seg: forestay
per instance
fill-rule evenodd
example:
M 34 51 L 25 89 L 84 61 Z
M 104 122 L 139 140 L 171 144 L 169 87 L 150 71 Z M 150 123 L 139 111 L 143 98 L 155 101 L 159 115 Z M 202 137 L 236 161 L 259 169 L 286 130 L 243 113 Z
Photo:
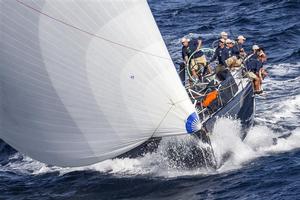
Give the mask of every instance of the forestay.
M 152 137 L 184 134 L 197 130 L 198 119 L 193 106 L 181 83 L 148 5 L 144 0 L 0 0 L 1 34 L 0 58 L 1 102 L 1 138 L 18 150 L 38 160 L 51 164 L 62 166 L 80 166 L 94 163 L 117 156 L 141 144 Z

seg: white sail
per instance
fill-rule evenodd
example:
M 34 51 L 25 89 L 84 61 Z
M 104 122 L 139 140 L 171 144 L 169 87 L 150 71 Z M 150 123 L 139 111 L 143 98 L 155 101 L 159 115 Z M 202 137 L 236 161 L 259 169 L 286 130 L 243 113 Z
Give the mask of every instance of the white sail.
M 153 137 L 183 134 L 194 131 L 197 125 L 197 116 L 193 114 L 195 110 L 179 79 L 174 66 L 146 1 L 141 0 L 5 0 L 0 0 L 1 34 L 0 48 L 1 112 L 1 138 L 18 150 L 38 160 L 51 164 L 62 166 L 80 166 L 94 163 L 117 156 L 132 149 Z

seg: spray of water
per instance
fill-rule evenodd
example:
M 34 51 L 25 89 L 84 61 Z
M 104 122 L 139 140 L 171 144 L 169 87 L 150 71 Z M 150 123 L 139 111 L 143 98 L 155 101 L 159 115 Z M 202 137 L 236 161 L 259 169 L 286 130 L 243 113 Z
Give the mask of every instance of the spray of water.
M 218 166 L 217 170 L 206 167 L 189 169 L 183 164 L 178 164 L 184 156 L 193 159 L 197 159 L 197 155 L 191 155 L 191 147 L 198 146 L 205 147 L 203 143 L 195 140 L 188 136 L 175 138 L 166 139 L 162 141 L 156 153 L 148 153 L 142 157 L 133 159 L 127 158 L 108 160 L 100 163 L 85 167 L 69 168 L 51 167 L 22 155 L 17 153 L 10 157 L 10 162 L 1 170 L 13 171 L 17 173 L 34 174 L 39 174 L 57 171 L 62 175 L 66 173 L 74 171 L 91 170 L 112 174 L 119 176 L 132 176 L 141 175 L 165 177 L 172 177 L 204 174 L 221 173 L 239 168 L 258 157 L 265 156 L 278 152 L 288 151 L 300 147 L 300 128 L 294 130 L 289 138 L 279 138 L 274 146 L 274 139 L 280 136 L 265 126 L 256 126 L 251 129 L 243 142 L 240 136 L 241 132 L 241 126 L 239 121 L 224 118 L 217 120 L 212 134 L 211 135 L 211 140 Z M 176 156 L 178 160 L 171 159 L 166 153 L 171 149 L 181 149 Z

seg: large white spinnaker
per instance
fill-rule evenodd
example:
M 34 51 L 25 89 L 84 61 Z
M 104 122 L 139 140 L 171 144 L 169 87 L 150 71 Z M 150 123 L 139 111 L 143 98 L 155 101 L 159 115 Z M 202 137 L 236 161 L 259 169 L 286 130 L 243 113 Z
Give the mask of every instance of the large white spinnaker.
M 62 166 L 80 166 L 94 163 L 117 156 L 132 149 L 153 137 L 173 135 L 177 135 L 195 131 L 200 124 L 194 108 L 180 81 L 148 5 L 146 0 L 0 0 L 1 34 L 0 48 L 1 114 L 1 138 L 18 150 L 38 160 L 51 164 Z

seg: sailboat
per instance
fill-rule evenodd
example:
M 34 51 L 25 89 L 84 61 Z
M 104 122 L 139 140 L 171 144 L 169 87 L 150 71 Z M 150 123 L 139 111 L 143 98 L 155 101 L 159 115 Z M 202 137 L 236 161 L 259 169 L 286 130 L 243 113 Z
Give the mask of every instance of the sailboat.
M 122 0 L 118 1 L 100 0 L 85 1 L 81 0 L 64 1 L 58 0 L 0 0 L 1 19 L 0 40 L 0 138 L 19 151 L 35 159 L 52 165 L 73 167 L 89 165 L 119 156 L 144 144 L 151 139 L 196 133 L 204 127 L 209 127 L 222 112 L 243 114 L 247 100 L 239 101 L 232 109 L 229 102 L 224 108 L 217 111 L 214 116 L 204 119 L 199 113 L 181 81 L 146 0 Z M 239 88 L 235 95 L 237 100 L 244 98 L 246 90 L 250 90 L 248 85 L 245 89 Z

